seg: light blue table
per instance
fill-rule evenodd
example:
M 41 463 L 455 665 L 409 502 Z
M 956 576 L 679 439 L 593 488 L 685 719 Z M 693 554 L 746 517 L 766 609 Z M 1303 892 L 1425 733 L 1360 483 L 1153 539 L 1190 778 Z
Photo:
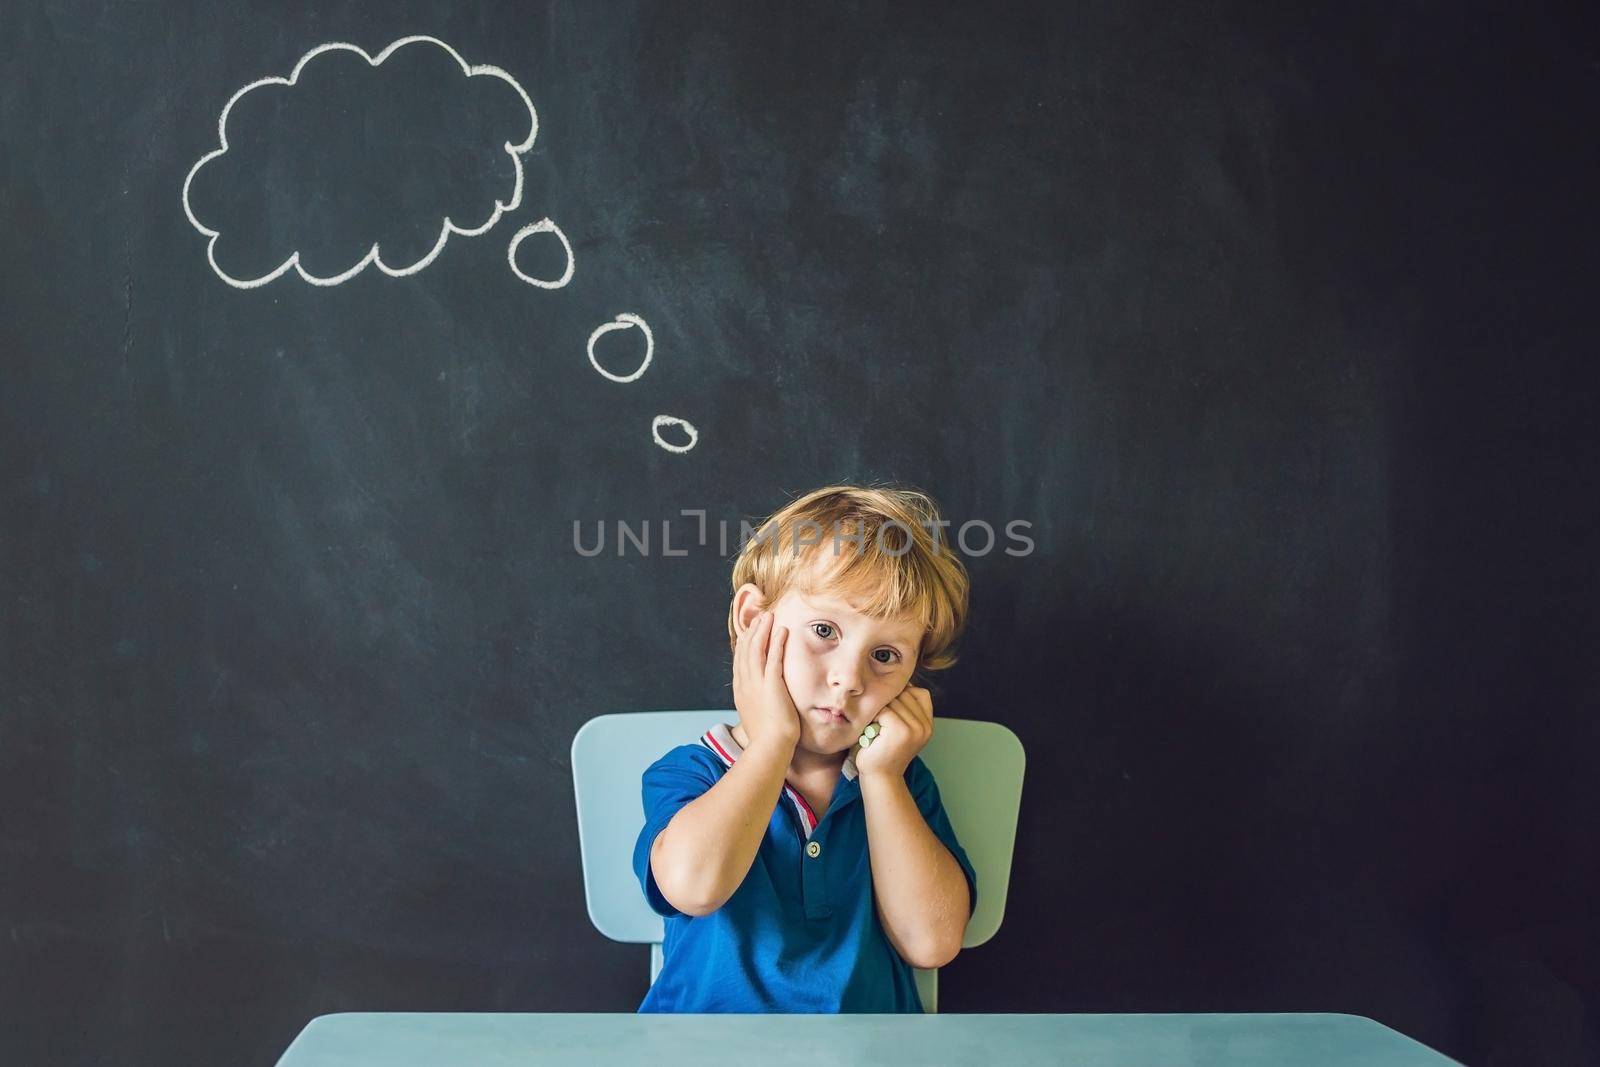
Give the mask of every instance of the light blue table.
M 763 1067 L 883 1064 L 1084 1067 L 1449 1067 L 1457 1062 L 1364 1016 L 1322 1013 L 1237 1014 L 666 1015 L 619 1013 L 346 1013 L 313 1018 L 280 1060 L 278 1067 L 494 1067 L 575 1063 Z

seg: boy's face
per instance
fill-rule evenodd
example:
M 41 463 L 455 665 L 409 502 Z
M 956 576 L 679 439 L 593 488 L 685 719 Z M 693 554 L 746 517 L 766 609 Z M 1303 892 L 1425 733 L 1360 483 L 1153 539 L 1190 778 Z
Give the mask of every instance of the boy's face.
M 800 746 L 817 754 L 837 754 L 856 744 L 865 726 L 910 683 L 922 637 L 922 627 L 913 619 L 876 620 L 860 614 L 842 599 L 820 594 L 805 596 L 791 589 L 773 607 L 775 624 L 790 631 L 785 651 L 784 678 L 801 720 Z M 840 716 L 818 709 L 834 709 Z

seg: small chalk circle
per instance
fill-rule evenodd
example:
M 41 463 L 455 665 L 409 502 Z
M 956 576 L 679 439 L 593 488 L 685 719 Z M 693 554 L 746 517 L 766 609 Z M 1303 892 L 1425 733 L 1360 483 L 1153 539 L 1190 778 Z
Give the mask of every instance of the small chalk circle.
M 649 366 L 653 357 L 653 335 L 647 323 L 639 316 L 625 312 L 617 315 L 612 322 L 603 324 L 592 332 L 587 344 L 587 354 L 593 368 L 609 380 L 620 383 L 632 382 L 641 376 Z M 595 354 L 595 344 L 600 337 L 612 330 L 636 328 L 642 332 L 645 340 L 645 352 L 641 363 L 631 374 L 623 375 L 614 374 L 601 366 Z
M 663 449 L 676 453 L 685 453 L 694 448 L 698 441 L 698 433 L 695 427 L 685 420 L 666 415 L 657 415 L 652 421 L 651 431 L 653 440 Z M 687 443 L 679 445 L 667 441 L 662 435 L 662 429 L 669 426 L 678 426 L 688 435 Z
M 508 262 L 512 271 L 518 278 L 531 285 L 545 289 L 558 289 L 567 285 L 573 277 L 575 265 L 572 247 L 567 237 L 557 224 L 547 217 L 521 228 L 515 235 L 508 246 Z M 536 233 L 553 233 L 559 240 L 565 252 L 566 262 L 564 273 L 556 280 L 537 279 L 526 274 L 517 266 L 516 253 L 519 245 L 527 237 Z

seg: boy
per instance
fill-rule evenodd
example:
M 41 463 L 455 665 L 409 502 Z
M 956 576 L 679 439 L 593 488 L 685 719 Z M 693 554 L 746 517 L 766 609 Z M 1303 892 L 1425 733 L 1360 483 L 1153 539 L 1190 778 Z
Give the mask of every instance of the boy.
M 963 564 L 943 545 L 937 510 L 924 494 L 908 491 L 832 485 L 792 501 L 742 546 L 733 568 L 729 628 L 738 725 L 717 724 L 700 739 L 669 751 L 642 775 L 645 821 L 632 860 L 649 904 L 665 918 L 662 968 L 638 1012 L 921 1012 L 912 968 L 940 968 L 956 955 L 976 901 L 976 876 L 946 817 L 933 776 L 917 755 L 934 731 L 928 690 L 910 685 L 913 672 L 950 667 L 967 610 L 968 580 Z

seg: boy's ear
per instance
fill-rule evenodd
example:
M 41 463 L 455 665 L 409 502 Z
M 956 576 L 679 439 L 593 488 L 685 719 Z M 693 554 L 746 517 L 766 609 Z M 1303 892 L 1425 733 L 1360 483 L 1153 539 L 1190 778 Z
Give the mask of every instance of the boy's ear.
M 752 583 L 745 583 L 734 593 L 733 610 L 737 630 L 740 634 L 749 627 L 754 617 L 767 607 L 764 596 L 759 588 Z

